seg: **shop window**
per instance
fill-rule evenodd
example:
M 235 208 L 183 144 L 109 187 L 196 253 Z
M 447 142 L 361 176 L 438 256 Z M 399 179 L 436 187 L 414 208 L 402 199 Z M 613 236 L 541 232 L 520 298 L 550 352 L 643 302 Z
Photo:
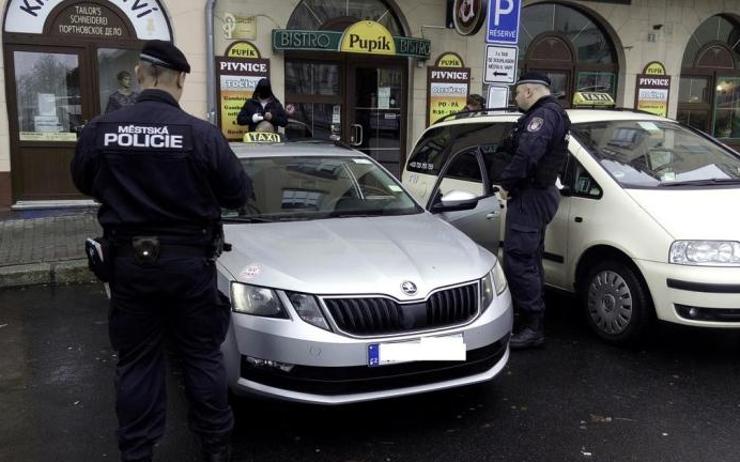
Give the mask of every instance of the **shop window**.
M 368 19 L 378 22 L 387 28 L 393 35 L 404 36 L 403 30 L 393 10 L 384 2 L 380 0 L 302 0 L 294 10 L 289 20 L 286 28 L 294 30 L 344 30 L 347 25 L 361 20 Z
M 135 50 L 108 48 L 101 48 L 97 50 L 98 70 L 98 79 L 100 91 L 100 113 L 106 113 L 134 103 L 140 91 L 139 85 L 134 70 L 139 61 L 139 52 Z
M 683 123 L 722 139 L 735 147 L 740 146 L 740 48 L 740 24 L 731 16 L 718 15 L 708 19 L 696 29 L 689 40 L 683 57 L 679 91 L 677 119 Z
M 285 67 L 286 93 L 292 95 L 304 95 L 337 96 L 340 94 L 340 72 L 339 65 L 335 64 L 305 62 L 301 61 L 287 61 Z
M 580 91 L 593 91 L 606 92 L 616 99 L 618 66 L 615 44 L 602 26 L 580 9 L 552 2 L 547 2 L 524 7 L 522 14 L 519 45 L 520 49 L 520 72 L 535 71 L 545 73 L 552 81 L 552 92 L 563 106 L 570 107 L 574 93 Z
M 20 141 L 76 141 L 76 133 L 82 124 L 79 57 L 75 54 L 49 53 L 14 51 L 15 80 L 17 92 L 18 128 Z

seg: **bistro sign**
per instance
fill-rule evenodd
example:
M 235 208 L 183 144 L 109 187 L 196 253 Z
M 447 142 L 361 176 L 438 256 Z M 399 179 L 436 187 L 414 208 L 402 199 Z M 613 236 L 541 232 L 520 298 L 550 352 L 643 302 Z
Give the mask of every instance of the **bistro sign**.
M 405 56 L 428 59 L 430 55 L 431 44 L 430 40 L 396 36 L 392 36 L 388 30 L 380 24 L 372 21 L 362 21 L 351 26 L 344 32 L 330 31 L 312 31 L 275 29 L 272 33 L 273 49 L 277 51 L 295 50 L 362 53 L 367 54 Z
M 134 27 L 138 39 L 143 40 L 159 39 L 167 41 L 171 40 L 171 31 L 163 10 L 158 0 L 108 0 L 96 2 L 97 4 L 115 7 L 124 13 Z M 5 21 L 5 32 L 13 33 L 42 34 L 50 13 L 65 0 L 11 0 L 8 4 Z M 69 13 L 63 23 L 58 24 L 57 33 L 64 34 L 79 34 L 92 36 L 115 37 L 117 31 L 112 29 L 107 31 L 104 27 L 109 27 L 102 23 L 110 19 L 111 15 L 82 13 Z M 93 8 L 95 4 L 83 2 L 77 5 L 86 10 Z

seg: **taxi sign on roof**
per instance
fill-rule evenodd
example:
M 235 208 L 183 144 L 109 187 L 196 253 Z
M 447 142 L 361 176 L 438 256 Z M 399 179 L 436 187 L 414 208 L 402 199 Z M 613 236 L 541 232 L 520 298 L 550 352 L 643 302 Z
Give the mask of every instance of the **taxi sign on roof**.
M 615 103 L 610 94 L 601 92 L 576 92 L 574 96 L 573 103 L 574 107 L 582 106 L 597 107 L 608 107 L 615 106 Z
M 282 142 L 281 135 L 277 133 L 263 132 L 249 132 L 245 133 L 242 142 L 249 143 L 278 143 Z

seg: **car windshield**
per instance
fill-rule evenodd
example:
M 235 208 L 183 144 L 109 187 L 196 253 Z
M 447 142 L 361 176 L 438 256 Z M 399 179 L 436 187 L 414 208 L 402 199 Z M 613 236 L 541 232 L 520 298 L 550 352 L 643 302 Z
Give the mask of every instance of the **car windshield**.
M 224 210 L 223 217 L 225 221 L 264 222 L 366 216 L 381 216 L 415 214 L 423 211 L 402 188 L 397 181 L 367 157 L 353 156 L 349 157 L 329 156 L 276 156 L 274 157 L 248 158 L 241 161 L 254 186 L 254 194 L 243 207 L 237 210 Z
M 578 140 L 623 187 L 654 187 L 699 186 L 725 184 L 740 184 L 740 158 L 737 154 L 710 140 L 699 135 L 677 123 L 665 121 L 605 121 L 598 122 L 574 124 L 570 131 Z

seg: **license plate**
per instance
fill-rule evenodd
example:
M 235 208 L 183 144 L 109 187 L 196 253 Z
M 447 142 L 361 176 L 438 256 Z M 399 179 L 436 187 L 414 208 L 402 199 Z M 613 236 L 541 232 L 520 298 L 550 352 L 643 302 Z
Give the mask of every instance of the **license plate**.
M 461 334 L 451 336 L 433 337 L 423 337 L 408 341 L 377 343 L 368 345 L 368 366 L 373 367 L 405 362 L 422 361 L 464 361 L 466 357 L 466 348 Z

